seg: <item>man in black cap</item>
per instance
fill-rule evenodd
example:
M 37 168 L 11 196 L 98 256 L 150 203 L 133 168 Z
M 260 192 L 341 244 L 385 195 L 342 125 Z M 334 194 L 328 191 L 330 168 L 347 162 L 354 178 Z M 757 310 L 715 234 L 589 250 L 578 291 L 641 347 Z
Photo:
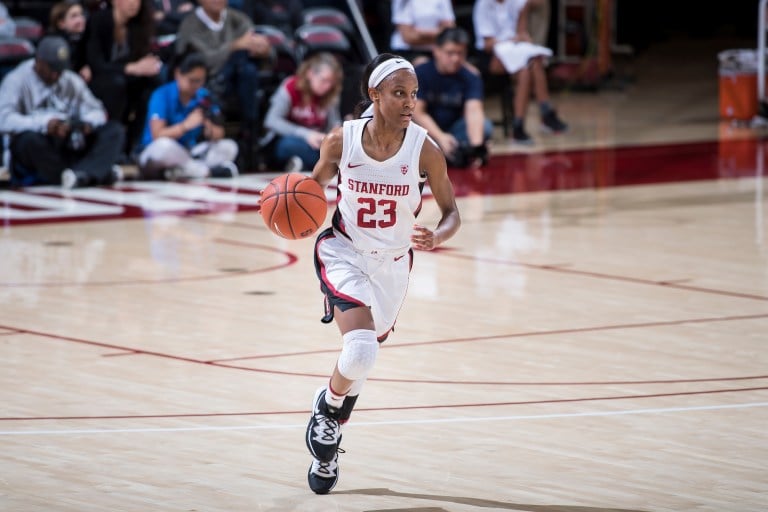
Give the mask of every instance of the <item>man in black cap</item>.
M 34 58 L 21 63 L 5 77 L 0 85 L 0 132 L 10 135 L 11 171 L 13 185 L 60 184 L 65 188 L 112 183 L 121 175 L 116 164 L 125 135 L 123 126 L 114 121 L 107 121 L 105 109 L 100 101 L 96 99 L 80 76 L 69 69 L 69 46 L 63 38 L 56 36 L 47 36 L 40 41 Z

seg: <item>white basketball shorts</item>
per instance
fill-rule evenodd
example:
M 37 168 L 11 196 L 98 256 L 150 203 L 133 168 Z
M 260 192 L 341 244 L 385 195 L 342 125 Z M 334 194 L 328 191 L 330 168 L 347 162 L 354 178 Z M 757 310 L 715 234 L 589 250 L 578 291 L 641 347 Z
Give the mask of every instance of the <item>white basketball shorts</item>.
M 348 239 L 328 228 L 318 236 L 315 247 L 315 268 L 321 283 L 321 289 L 325 295 L 325 316 L 322 321 L 327 323 L 332 321 L 334 306 L 343 311 L 355 307 L 369 307 L 373 316 L 377 337 L 381 343 L 393 328 L 406 294 L 412 261 L 412 251 L 361 251 L 356 249 Z

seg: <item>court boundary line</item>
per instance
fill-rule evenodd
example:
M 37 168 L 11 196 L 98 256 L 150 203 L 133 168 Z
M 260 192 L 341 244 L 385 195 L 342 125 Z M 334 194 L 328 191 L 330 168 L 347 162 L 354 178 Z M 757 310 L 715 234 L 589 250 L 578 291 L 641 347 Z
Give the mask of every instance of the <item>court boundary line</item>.
M 411 425 L 482 422 L 559 419 L 593 417 L 606 417 L 631 415 L 710 411 L 768 407 L 768 402 L 751 402 L 742 404 L 719 404 L 700 406 L 657 408 L 633 409 L 613 411 L 602 411 L 567 413 L 560 413 L 490 417 L 464 418 L 458 417 L 408 420 L 368 421 L 352 422 L 347 425 L 357 427 Z M 118 433 L 144 433 L 220 431 L 255 430 L 306 429 L 306 423 L 293 424 L 222 426 L 180 427 L 165 427 L 106 429 L 37 430 L 19 431 L 0 431 L 0 436 L 67 435 L 101 434 Z

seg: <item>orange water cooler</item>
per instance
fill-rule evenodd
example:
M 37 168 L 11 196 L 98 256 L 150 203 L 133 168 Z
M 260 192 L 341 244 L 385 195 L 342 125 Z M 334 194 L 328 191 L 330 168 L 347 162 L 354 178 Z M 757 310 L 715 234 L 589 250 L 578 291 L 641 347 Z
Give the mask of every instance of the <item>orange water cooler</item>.
M 719 108 L 720 118 L 739 121 L 749 121 L 758 114 L 757 69 L 757 52 L 753 50 L 728 50 L 718 53 L 719 64 Z

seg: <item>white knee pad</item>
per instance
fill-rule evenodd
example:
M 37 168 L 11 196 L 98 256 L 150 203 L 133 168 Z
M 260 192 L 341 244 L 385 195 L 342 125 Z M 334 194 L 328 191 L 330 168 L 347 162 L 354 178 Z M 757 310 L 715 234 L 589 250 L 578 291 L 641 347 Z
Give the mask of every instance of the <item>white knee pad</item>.
M 347 332 L 343 337 L 343 348 L 337 364 L 339 371 L 344 378 L 351 380 L 356 381 L 365 377 L 374 365 L 379 346 L 374 330 L 357 329 Z

